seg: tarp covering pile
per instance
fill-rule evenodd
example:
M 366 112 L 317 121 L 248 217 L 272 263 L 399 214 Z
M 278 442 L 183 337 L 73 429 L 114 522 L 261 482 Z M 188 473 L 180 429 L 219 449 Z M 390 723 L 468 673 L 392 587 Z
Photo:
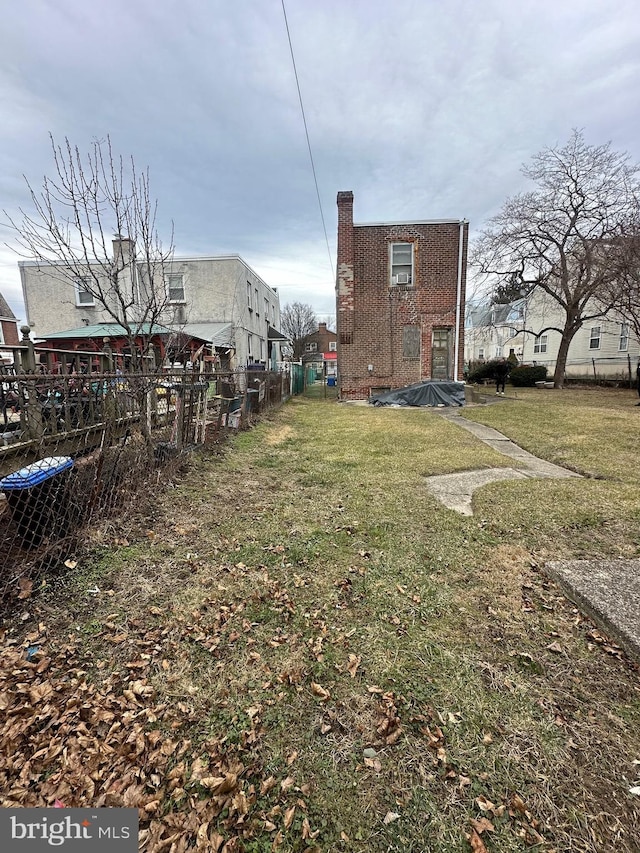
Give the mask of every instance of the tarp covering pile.
M 369 402 L 376 406 L 405 406 L 420 407 L 463 406 L 465 402 L 464 383 L 445 380 L 427 380 L 404 387 L 379 394 L 370 397 Z

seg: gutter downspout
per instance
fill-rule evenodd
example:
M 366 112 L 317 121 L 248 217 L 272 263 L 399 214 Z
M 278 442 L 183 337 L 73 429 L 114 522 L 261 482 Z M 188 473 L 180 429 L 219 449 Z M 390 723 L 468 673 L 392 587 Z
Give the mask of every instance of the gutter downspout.
M 460 339 L 461 298 L 462 282 L 462 265 L 463 255 L 464 227 L 467 220 L 460 220 L 459 240 L 458 267 L 456 305 L 456 319 L 454 353 L 454 381 L 458 381 L 458 370 Z

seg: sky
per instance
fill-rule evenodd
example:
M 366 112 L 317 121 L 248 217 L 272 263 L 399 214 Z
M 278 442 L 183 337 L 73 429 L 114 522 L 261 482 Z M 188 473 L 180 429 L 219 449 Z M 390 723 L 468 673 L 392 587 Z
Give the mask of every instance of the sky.
M 161 237 L 169 238 L 173 224 L 176 256 L 239 254 L 270 285 L 279 289 L 281 307 L 295 300 L 311 304 L 321 319 L 335 320 L 336 192 L 353 190 L 355 222 L 467 218 L 473 236 L 510 196 L 527 188 L 520 169 L 538 150 L 566 142 L 573 128 L 583 129 L 588 144 L 607 143 L 640 163 L 640 2 L 631 0 L 284 0 L 256 0 L 20 0 L 3 0 L 0 39 L 0 208 L 13 217 L 31 209 L 25 176 L 35 188 L 53 171 L 49 134 L 86 150 L 94 140 L 109 137 L 116 152 L 149 169 Z M 0 289 L 20 321 L 24 319 L 15 238 L 0 215 Z M 288 21 L 317 179 L 316 192 L 283 12 Z

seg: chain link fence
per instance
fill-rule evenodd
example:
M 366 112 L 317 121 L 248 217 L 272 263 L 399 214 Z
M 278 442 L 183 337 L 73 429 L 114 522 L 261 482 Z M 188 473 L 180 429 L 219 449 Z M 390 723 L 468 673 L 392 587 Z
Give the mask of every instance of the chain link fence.
M 174 475 L 192 449 L 215 449 L 230 434 L 247 427 L 267 409 L 280 405 L 290 394 L 290 375 L 270 372 L 212 372 L 193 368 L 167 373 L 106 372 L 77 362 L 65 373 L 58 364 L 54 373 L 45 366 L 25 374 L 20 367 L 3 368 L 0 376 L 0 590 L 5 611 L 30 594 L 34 583 L 45 570 L 59 568 L 93 527 L 99 527 L 112 514 L 153 493 L 167 477 Z

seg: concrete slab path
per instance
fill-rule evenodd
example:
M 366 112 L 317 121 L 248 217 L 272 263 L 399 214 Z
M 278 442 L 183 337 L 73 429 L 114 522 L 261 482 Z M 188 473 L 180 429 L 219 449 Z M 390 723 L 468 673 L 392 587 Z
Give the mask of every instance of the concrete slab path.
M 640 559 L 621 559 L 615 560 L 590 559 L 571 561 L 552 561 L 545 564 L 545 572 L 558 583 L 568 597 L 586 613 L 630 655 L 640 660 Z
M 427 487 L 432 494 L 446 506 L 464 515 L 472 515 L 472 497 L 475 490 L 489 483 L 508 479 L 581 477 L 574 472 L 539 458 L 521 448 L 501 433 L 491 427 L 468 420 L 461 416 L 459 409 L 430 409 L 434 412 L 460 427 L 466 429 L 497 452 L 507 456 L 516 463 L 514 467 L 483 469 L 431 477 L 427 478 Z

